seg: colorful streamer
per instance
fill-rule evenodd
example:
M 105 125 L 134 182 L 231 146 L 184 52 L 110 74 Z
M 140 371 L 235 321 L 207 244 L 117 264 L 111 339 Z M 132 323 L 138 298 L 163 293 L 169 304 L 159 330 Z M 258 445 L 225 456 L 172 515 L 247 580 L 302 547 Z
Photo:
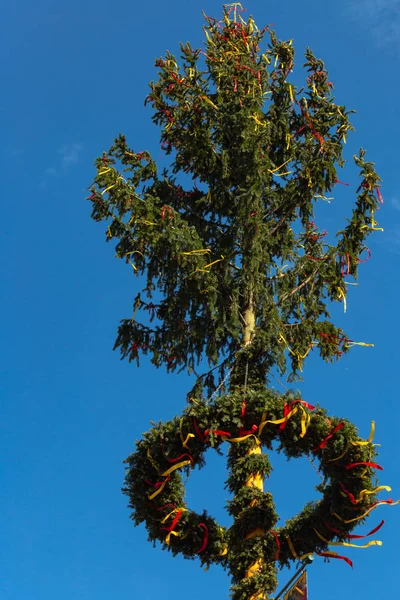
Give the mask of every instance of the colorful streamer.
M 382 546 L 382 542 L 378 540 L 373 540 L 364 545 L 361 546 L 354 544 L 346 542 L 330 542 L 326 539 L 314 528 L 313 529 L 314 531 L 321 540 L 327 544 L 331 546 L 340 546 L 356 548 L 364 549 L 375 545 Z

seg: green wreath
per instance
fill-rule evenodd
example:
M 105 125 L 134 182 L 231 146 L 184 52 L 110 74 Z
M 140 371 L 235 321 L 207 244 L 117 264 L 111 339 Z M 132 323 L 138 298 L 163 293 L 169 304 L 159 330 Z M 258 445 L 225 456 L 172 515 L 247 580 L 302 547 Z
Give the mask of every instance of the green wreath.
M 276 569 L 314 553 L 327 557 L 344 559 L 351 565 L 350 560 L 329 550 L 329 545 L 349 545 L 348 539 L 366 537 L 373 534 L 383 525 L 383 521 L 365 537 L 348 535 L 377 505 L 394 503 L 391 499 L 379 502 L 376 495 L 382 489 L 391 490 L 386 486 L 377 487 L 374 471 L 382 468 L 374 462 L 376 451 L 372 443 L 373 429 L 369 440 L 361 440 L 355 426 L 347 420 L 327 416 L 325 409 L 312 407 L 292 392 L 282 395 L 268 389 L 248 390 L 245 403 L 239 390 L 217 398 L 214 404 L 192 401 L 181 416 L 155 426 L 138 442 L 136 451 L 126 459 L 127 469 L 124 492 L 129 496 L 135 524 L 145 523 L 151 541 L 158 540 L 174 554 L 180 553 L 186 558 L 199 557 L 202 564 L 220 563 L 233 573 L 233 599 L 257 598 L 276 589 Z M 261 452 L 262 446 L 271 449 L 273 440 L 281 442 L 279 447 L 289 459 L 311 454 L 319 460 L 324 482 L 316 488 L 323 494 L 319 501 L 307 503 L 303 510 L 282 527 L 275 528 L 278 518 L 271 493 L 263 491 L 262 479 L 270 474 L 271 466 L 267 454 Z M 208 448 L 219 449 L 223 442 L 229 442 L 228 465 L 230 471 L 227 486 L 234 498 L 228 502 L 228 511 L 234 520 L 232 527 L 225 529 L 205 512 L 199 514 L 188 509 L 184 501 L 185 490 L 180 471 L 189 474 L 195 466 L 202 467 L 205 463 L 204 455 Z M 382 545 L 378 540 L 360 546 Z

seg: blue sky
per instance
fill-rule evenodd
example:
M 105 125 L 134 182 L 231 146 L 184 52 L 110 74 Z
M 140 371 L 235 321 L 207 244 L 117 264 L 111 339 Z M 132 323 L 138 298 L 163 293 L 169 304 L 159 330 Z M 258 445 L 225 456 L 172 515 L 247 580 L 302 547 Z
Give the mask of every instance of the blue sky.
M 147 543 L 144 528 L 133 528 L 121 489 L 124 472 L 122 463 L 151 420 L 168 419 L 181 412 L 190 383 L 185 375 L 168 375 L 144 362 L 140 371 L 111 351 L 119 318 L 129 316 L 138 285 L 127 265 L 114 259 L 112 245 L 105 245 L 103 228 L 89 219 L 90 205 L 83 200 L 94 173 L 93 159 L 109 146 L 114 136 L 122 130 L 135 150 L 148 149 L 159 158 L 158 132 L 151 122 L 151 109 L 143 106 L 148 81 L 155 77 L 154 59 L 167 49 L 177 51 L 179 39 L 202 46 L 202 9 L 214 17 L 221 15 L 221 4 L 210 0 L 136 3 L 126 0 L 24 0 L 3 3 L 0 30 L 3 90 L 0 101 L 2 234 L 1 239 L 1 385 L 2 389 L 0 453 L 2 457 L 0 596 L 5 600 L 121 600 L 128 597 L 146 600 L 228 597 L 229 576 L 214 566 L 206 574 L 196 562 L 176 559 Z M 307 44 L 326 62 L 338 101 L 358 110 L 353 120 L 356 128 L 347 145 L 348 164 L 342 178 L 353 185 L 339 188 L 321 227 L 341 223 L 351 209 L 357 179 L 350 156 L 363 144 L 382 177 L 385 202 L 378 219 L 385 231 L 371 239 L 372 258 L 361 270 L 360 285 L 349 292 L 347 315 L 339 305 L 333 311 L 352 339 L 375 343 L 374 349 L 356 348 L 336 365 L 325 365 L 313 356 L 305 369 L 305 381 L 300 387 L 303 397 L 359 424 L 361 435 L 368 435 L 371 419 L 377 420 L 376 441 L 382 443 L 380 462 L 385 468 L 380 481 L 393 487 L 392 498 L 400 498 L 398 427 L 400 416 L 396 385 L 399 338 L 397 303 L 400 248 L 400 193 L 398 180 L 397 143 L 400 132 L 397 109 L 400 87 L 397 78 L 400 54 L 400 4 L 399 0 L 274 1 L 249 0 L 246 6 L 260 26 L 273 22 L 280 39 L 294 38 L 298 70 Z M 340 561 L 316 560 L 310 571 L 311 598 L 394 597 L 400 518 L 400 508 L 378 508 L 364 528 L 387 521 L 379 535 L 384 547 L 347 551 L 355 564 L 354 571 Z M 268 483 L 283 519 L 297 512 L 312 495 L 319 479 L 307 461 L 287 462 L 273 455 L 274 473 Z M 206 469 L 193 473 L 188 485 L 188 501 L 194 509 L 206 508 L 226 525 L 223 459 L 210 455 Z

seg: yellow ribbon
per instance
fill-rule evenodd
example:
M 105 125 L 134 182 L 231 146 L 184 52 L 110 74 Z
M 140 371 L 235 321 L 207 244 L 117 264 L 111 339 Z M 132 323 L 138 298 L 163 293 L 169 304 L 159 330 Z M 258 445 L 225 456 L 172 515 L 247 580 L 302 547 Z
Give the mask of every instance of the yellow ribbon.
M 289 536 L 287 536 L 286 539 L 293 557 L 297 559 L 298 557 L 298 556 L 296 552 L 292 542 Z
M 251 577 L 257 573 L 261 568 L 263 564 L 263 559 L 259 558 L 257 561 L 246 570 L 246 577 Z
M 369 439 L 365 441 L 356 441 L 358 442 L 351 441 L 350 443 L 355 446 L 365 446 L 371 443 L 372 443 L 373 439 L 374 439 L 375 427 L 375 421 L 372 421 L 371 424 L 371 429 Z
M 301 421 L 301 432 L 300 436 L 302 439 L 305 435 L 308 427 L 310 423 L 311 417 L 309 413 L 307 413 L 303 406 L 300 405 L 299 407 L 302 412 Z
M 292 416 L 298 412 L 299 408 L 297 405 L 295 408 L 291 410 L 287 416 L 281 419 L 275 420 L 263 420 L 262 421 L 259 426 L 259 435 L 261 435 L 261 433 L 266 424 L 270 423 L 273 424 L 278 424 L 276 425 L 282 424 L 288 421 Z M 264 419 L 265 415 L 265 412 L 262 418 L 263 419 Z
M 210 249 L 197 249 L 199 250 L 195 250 L 184 252 L 181 253 L 184 255 L 193 255 L 197 254 L 200 255 L 204 255 L 212 252 L 211 251 Z
M 206 96 L 204 95 L 200 97 L 204 100 L 214 108 L 214 109 L 219 110 L 219 108 Z
M 190 460 L 185 460 L 176 464 L 171 467 L 166 471 L 163 474 L 162 472 L 162 476 L 166 477 L 167 476 L 176 470 L 192 463 L 191 462 Z
M 374 344 L 370 344 L 362 342 L 360 342 L 348 341 L 343 344 L 349 348 L 357 345 L 359 346 L 366 347 L 374 347 Z
M 344 457 L 347 452 L 349 449 L 349 447 L 345 447 L 347 448 L 337 457 L 333 459 L 328 460 L 327 462 L 334 462 L 339 460 Z
M 113 184 L 109 186 L 105 189 L 101 193 L 102 196 L 111 189 L 117 185 L 115 184 Z
M 244 540 L 251 539 L 256 536 L 265 536 L 265 530 L 261 528 L 257 528 L 246 536 Z
M 222 436 L 223 441 L 226 441 L 236 443 L 243 441 L 251 437 L 254 437 L 255 440 L 258 445 L 262 444 L 261 443 L 257 437 L 254 434 L 250 433 L 252 434 L 247 434 L 241 437 L 233 438 L 229 438 L 226 436 Z M 255 453 L 254 451 L 250 453 Z
M 148 495 L 149 500 L 153 500 L 157 495 L 161 493 L 165 486 L 168 480 L 165 480 L 161 485 L 154 493 L 149 496 Z
M 371 490 L 364 489 L 360 492 L 359 496 L 356 500 L 358 504 L 362 500 L 364 496 L 368 495 L 372 495 L 378 493 L 378 492 L 383 490 L 389 492 L 391 491 L 391 487 L 383 485 Z
M 267 125 L 267 124 L 259 120 L 260 119 L 256 116 L 258 115 L 249 115 L 249 118 L 251 118 L 255 121 L 256 125 L 255 130 L 256 132 L 258 129 L 257 125 L 258 126 L 266 127 Z
M 290 98 L 292 103 L 294 102 L 293 89 L 293 87 L 290 83 L 289 85 L 289 90 Z
M 187 512 L 187 509 L 184 507 L 178 507 L 180 508 L 176 508 L 169 513 L 161 522 L 162 524 L 166 522 L 172 515 L 177 513 L 178 512 Z
M 167 545 L 170 545 L 170 541 L 171 535 L 178 537 L 180 533 L 173 531 L 170 532 L 169 531 L 166 537 L 165 541 Z
M 125 257 L 127 257 L 133 254 L 138 253 L 144 258 L 144 255 L 139 251 L 132 251 L 125 254 Z M 129 259 L 128 261 L 129 263 L 135 271 L 138 271 L 138 269 Z
M 255 487 L 261 491 L 263 491 L 264 477 L 259 473 L 255 473 L 250 475 L 245 484 L 246 487 Z M 257 444 L 248 451 L 248 455 L 255 454 L 261 454 L 261 446 L 260 442 L 256 438 Z M 247 436 L 242 436 L 245 437 Z
M 263 477 L 260 473 L 251 474 L 245 484 L 246 487 L 255 487 L 260 490 L 263 491 L 263 484 L 264 482 Z
M 106 173 L 111 171 L 111 168 L 107 168 L 107 169 L 100 171 L 98 171 L 98 175 L 102 175 Z
M 339 287 L 337 289 L 341 298 L 343 298 L 344 310 L 345 314 L 346 313 L 347 307 L 346 296 L 343 290 Z
M 205 27 L 204 30 L 207 40 L 211 45 L 215 46 L 215 42 L 213 41 L 208 33 L 207 29 Z
M 214 265 L 215 264 L 224 260 L 224 256 L 221 255 L 221 258 L 214 261 L 206 265 L 205 265 L 203 269 L 201 269 L 201 270 L 205 269 L 204 270 Z
M 376 508 L 381 505 L 393 506 L 399 504 L 400 500 L 389 504 L 385 502 L 380 502 L 366 511 L 364 514 L 358 517 L 348 520 L 346 520 L 341 517 L 336 513 L 333 513 L 334 516 L 346 524 L 354 522 L 361 519 L 365 517 L 369 514 Z
M 382 541 L 377 540 L 373 540 L 364 545 L 360 545 L 344 542 L 330 542 L 323 537 L 314 527 L 313 529 L 319 538 L 330 546 L 342 546 L 356 548 L 364 549 L 375 545 L 382 546 Z
M 384 231 L 384 229 L 380 227 L 376 227 L 376 225 L 380 224 L 374 219 L 374 213 L 375 212 L 371 211 L 371 226 L 367 225 L 363 225 L 361 228 L 361 229 L 366 228 L 372 231 Z
M 183 422 L 183 418 L 181 418 L 180 421 L 180 438 L 182 442 L 182 446 L 187 449 L 189 449 L 187 444 L 189 440 L 190 439 L 195 437 L 195 435 L 191 433 L 189 433 L 187 435 L 185 439 L 183 436 L 182 430 Z
M 275 167 L 277 168 L 270 170 L 272 169 L 268 169 L 268 170 L 270 173 L 274 173 L 279 170 L 283 167 L 290 162 L 291 162 L 292 159 L 289 159 L 278 167 Z

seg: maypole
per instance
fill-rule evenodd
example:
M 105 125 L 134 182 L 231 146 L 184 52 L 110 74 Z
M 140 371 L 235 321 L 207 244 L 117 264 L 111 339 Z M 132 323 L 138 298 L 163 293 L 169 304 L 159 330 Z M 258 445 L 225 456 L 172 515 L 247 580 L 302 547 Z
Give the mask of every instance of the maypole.
M 298 381 L 310 351 L 318 351 L 324 361 L 338 360 L 353 347 L 367 347 L 373 344 L 354 340 L 333 323 L 328 310 L 331 302 L 341 302 L 346 310 L 348 285 L 357 279 L 360 265 L 372 257 L 365 240 L 372 232 L 381 231 L 375 218 L 382 202 L 379 177 L 362 148 L 354 160 L 361 177 L 352 214 L 332 244 L 328 233 L 316 224 L 314 204 L 331 200 L 336 186 L 344 184 L 337 171 L 346 165 L 341 151 L 352 128 L 347 107 L 334 103 L 333 87 L 323 62 L 306 49 L 306 92 L 290 82 L 295 56 L 292 40 L 279 41 L 270 26 L 260 30 L 251 16 L 245 21 L 241 4 L 236 3 L 224 6 L 222 21 L 205 15 L 206 47 L 197 49 L 182 43 L 180 60 L 170 53 L 156 61 L 158 79 L 151 83 L 147 102 L 153 106 L 155 123 L 161 127 L 161 147 L 171 159 L 170 167 L 160 174 L 149 152 L 132 150 L 122 134 L 96 162 L 97 174 L 92 188 L 93 220 L 106 222 L 106 241 L 116 241 L 116 256 L 126 261 L 132 274 L 145 276 L 144 289 L 133 300 L 133 314 L 121 321 L 116 344 L 124 357 L 138 362 L 141 354 L 149 355 L 156 368 L 165 365 L 168 372 L 183 368 L 194 374 L 202 359 L 208 359 L 210 370 L 198 378 L 181 415 L 152 427 L 137 443 L 136 449 L 128 459 L 125 486 L 135 524 L 145 523 L 151 541 L 159 541 L 164 549 L 187 558 L 197 557 L 202 565 L 221 564 L 232 573 L 232 600 L 263 600 L 276 590 L 278 568 L 315 558 L 341 559 L 352 566 L 350 558 L 335 551 L 337 547 L 368 548 L 382 543 L 376 539 L 365 541 L 383 526 L 383 520 L 368 533 L 350 533 L 379 507 L 398 504 L 391 499 L 379 500 L 378 494 L 391 488 L 377 483 L 375 473 L 383 468 L 376 462 L 375 423 L 367 440 L 360 437 L 354 424 L 304 400 L 298 392 L 287 389 L 282 394 L 268 387 L 276 369 L 290 381 Z M 289 459 L 306 456 L 319 462 L 321 496 L 280 527 L 272 495 L 263 485 L 271 470 L 268 453 L 276 440 Z M 207 449 L 218 449 L 224 444 L 229 446 L 228 457 L 231 527 L 226 529 L 204 511 L 200 515 L 187 507 L 182 474 L 204 464 Z M 181 172 L 192 178 L 192 186 L 186 189 L 176 180 Z M 301 591 L 302 580 L 295 581 L 295 588 Z

